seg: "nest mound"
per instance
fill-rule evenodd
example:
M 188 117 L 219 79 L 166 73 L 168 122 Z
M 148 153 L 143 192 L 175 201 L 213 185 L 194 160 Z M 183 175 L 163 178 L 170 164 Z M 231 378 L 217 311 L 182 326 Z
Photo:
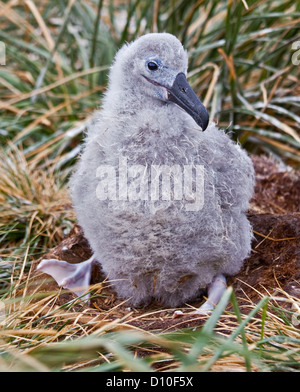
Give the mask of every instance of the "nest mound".
M 248 298 L 255 302 L 262 296 L 258 293 L 273 294 L 278 289 L 285 291 L 289 295 L 300 298 L 300 172 L 277 165 L 273 160 L 264 156 L 252 156 L 256 174 L 256 181 L 255 192 L 251 201 L 251 208 L 249 212 L 249 218 L 252 224 L 255 238 L 252 244 L 252 251 L 239 274 L 229 280 L 235 289 L 237 296 Z
M 265 156 L 252 156 L 256 174 L 256 183 L 255 190 L 248 215 L 253 227 L 254 236 L 251 255 L 245 262 L 243 268 L 236 276 L 228 278 L 228 284 L 232 285 L 241 307 L 250 303 L 257 303 L 263 295 L 273 295 L 278 290 L 296 298 L 300 298 L 300 171 L 296 171 L 290 168 L 282 167 L 273 160 Z M 143 309 L 129 309 L 125 302 L 118 298 L 99 268 L 95 266 L 92 276 L 92 283 L 95 283 L 95 294 L 89 304 L 81 305 L 81 309 L 91 316 L 106 319 L 125 318 L 125 324 L 141 328 L 145 330 L 164 330 L 199 325 L 199 321 L 203 316 L 193 316 L 172 320 L 173 309 L 166 309 L 162 304 L 155 302 Z M 79 263 L 92 256 L 92 251 L 79 226 L 75 226 L 70 234 L 56 247 L 42 258 L 57 258 L 73 263 Z M 34 270 L 40 260 L 33 264 L 30 276 L 32 292 L 58 292 L 56 299 L 58 305 L 63 304 L 73 298 L 73 293 L 60 291 L 55 281 L 45 274 L 38 273 Z M 204 301 L 202 297 L 190 305 L 197 307 Z

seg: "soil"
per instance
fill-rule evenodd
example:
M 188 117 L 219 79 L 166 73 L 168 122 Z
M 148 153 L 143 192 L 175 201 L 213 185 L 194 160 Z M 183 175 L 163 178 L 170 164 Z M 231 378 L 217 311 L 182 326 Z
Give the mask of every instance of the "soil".
M 252 156 L 256 174 L 256 186 L 248 215 L 253 227 L 254 236 L 251 255 L 245 262 L 243 267 L 237 276 L 227 278 L 227 283 L 232 286 L 238 299 L 239 306 L 246 309 L 249 304 L 257 303 L 265 295 L 273 295 L 277 292 L 285 293 L 284 296 L 300 297 L 300 172 L 287 167 L 282 167 L 266 156 Z M 174 310 L 166 309 L 162 304 L 155 302 L 143 309 L 129 309 L 122 299 L 118 298 L 99 268 L 95 267 L 92 276 L 92 283 L 103 282 L 97 285 L 97 294 L 91 301 L 89 308 L 92 313 L 104 318 L 109 313 L 111 319 L 125 317 L 124 323 L 147 330 L 156 331 L 198 326 L 203 320 L 203 316 L 188 315 L 173 319 Z M 42 258 L 57 258 L 73 263 L 77 263 L 87 259 L 93 254 L 79 226 L 75 226 L 69 236 Z M 33 282 L 32 289 L 36 288 L 36 284 L 40 284 L 39 291 L 58 291 L 59 289 L 54 280 L 48 276 L 35 272 L 35 266 L 39 263 L 39 259 L 34 264 L 31 274 Z M 64 293 L 58 296 L 57 304 L 62 304 L 74 297 L 72 293 Z M 189 305 L 199 307 L 203 301 L 203 297 Z

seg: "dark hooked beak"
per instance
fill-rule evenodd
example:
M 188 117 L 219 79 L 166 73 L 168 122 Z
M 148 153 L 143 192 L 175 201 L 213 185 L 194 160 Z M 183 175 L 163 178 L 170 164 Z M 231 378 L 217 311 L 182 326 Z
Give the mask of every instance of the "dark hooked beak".
M 207 128 L 209 120 L 209 116 L 206 109 L 188 83 L 184 73 L 179 73 L 176 77 L 172 86 L 167 88 L 168 94 L 168 100 L 175 103 L 186 111 L 195 121 L 202 129 L 203 132 Z

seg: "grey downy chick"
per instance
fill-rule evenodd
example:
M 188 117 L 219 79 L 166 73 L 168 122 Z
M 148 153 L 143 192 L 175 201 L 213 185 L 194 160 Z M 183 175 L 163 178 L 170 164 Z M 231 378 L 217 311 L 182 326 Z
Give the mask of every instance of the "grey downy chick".
M 145 35 L 133 42 L 125 45 L 118 51 L 110 71 L 108 88 L 100 110 L 88 132 L 78 166 L 70 181 L 70 191 L 78 221 L 94 253 L 92 258 L 76 266 L 60 260 L 43 260 L 39 266 L 40 270 L 53 276 L 61 286 L 69 288 L 81 296 L 87 290 L 93 262 L 99 262 L 120 296 L 135 306 L 147 304 L 154 298 L 169 306 L 178 306 L 197 297 L 207 286 L 209 297 L 202 309 L 211 309 L 218 301 L 226 285 L 225 276 L 236 274 L 251 251 L 252 230 L 246 215 L 254 184 L 254 172 L 251 160 L 244 151 L 213 123 L 208 124 L 208 113 L 189 85 L 186 79 L 188 62 L 187 53 L 177 38 L 167 33 Z

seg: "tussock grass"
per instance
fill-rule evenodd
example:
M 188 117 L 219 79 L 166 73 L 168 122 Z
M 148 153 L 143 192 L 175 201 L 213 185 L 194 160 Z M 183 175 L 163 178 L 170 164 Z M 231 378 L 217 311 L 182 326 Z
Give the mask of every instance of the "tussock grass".
M 0 227 L 0 236 L 3 253 L 5 246 L 9 246 L 12 241 L 16 247 L 29 242 L 33 243 L 35 242 L 38 247 L 40 239 L 44 237 L 44 244 L 47 248 L 51 247 L 64 237 L 73 225 L 74 219 L 69 197 L 64 182 L 64 178 L 55 174 L 55 161 L 50 162 L 46 162 L 42 165 L 35 160 L 28 162 L 25 157 L 23 151 L 19 150 L 11 143 L 8 149 L 0 151 L 0 198 L 1 202 L 0 209 L 1 218 Z
M 72 371 L 76 370 L 103 371 L 193 371 L 299 371 L 300 349 L 300 338 L 299 329 L 290 322 L 292 313 L 278 306 L 279 300 L 299 305 L 299 299 L 286 297 L 284 293 L 278 293 L 276 298 L 263 297 L 257 305 L 251 303 L 247 304 L 248 314 L 242 314 L 237 304 L 237 300 L 229 287 L 211 317 L 198 316 L 204 320 L 202 326 L 157 334 L 150 331 L 146 332 L 130 324 L 130 314 L 116 319 L 116 310 L 110 310 L 103 314 L 96 314 L 92 308 L 81 311 L 78 300 L 59 306 L 54 306 L 57 293 L 41 298 L 35 298 L 31 295 L 23 298 L 19 296 L 5 301 L 7 317 L 2 319 L 2 327 L 0 334 L 1 369 L 17 371 Z M 234 309 L 230 312 L 224 310 L 229 301 Z
M 131 314 L 124 318 L 115 308 L 95 315 L 92 309 L 83 310 L 78 301 L 56 306 L 57 293 L 34 293 L 28 296 L 26 275 L 33 262 L 67 234 L 75 220 L 66 188 L 67 179 L 80 149 L 80 142 L 94 110 L 101 104 L 101 98 L 106 86 L 108 69 L 116 50 L 125 42 L 147 32 L 166 31 L 176 35 L 184 44 L 190 55 L 189 80 L 208 108 L 212 119 L 225 128 L 251 152 L 269 154 L 295 167 L 299 167 L 300 157 L 299 118 L 300 66 L 293 62 L 293 43 L 300 40 L 300 4 L 292 0 L 276 1 L 215 1 L 201 0 L 193 2 L 185 0 L 127 1 L 120 0 L 6 1 L 0 0 L 0 40 L 6 44 L 6 66 L 0 66 L 0 292 L 0 370 L 126 371 L 214 370 L 292 371 L 299 370 L 300 339 L 298 326 L 299 300 L 281 291 L 276 298 L 263 297 L 259 304 L 250 303 L 241 310 L 234 295 L 229 289 L 212 315 L 202 326 L 195 329 L 181 329 L 179 321 L 177 331 L 160 333 L 146 332 L 130 324 Z M 227 303 L 231 304 L 231 312 L 225 310 Z
M 9 139 L 30 149 L 31 153 L 42 143 L 54 143 L 60 132 L 64 132 L 86 118 L 91 111 L 101 103 L 101 94 L 107 83 L 107 71 L 116 50 L 125 42 L 150 31 L 167 31 L 176 35 L 184 44 L 190 54 L 190 80 L 199 96 L 203 99 L 212 116 L 220 125 L 229 129 L 249 150 L 269 152 L 293 164 L 299 165 L 299 73 L 298 56 L 292 44 L 300 39 L 300 9 L 298 3 L 291 0 L 279 1 L 204 1 L 190 2 L 186 0 L 166 1 L 80 1 L 53 1 L 43 0 L 37 4 L 30 0 L 22 3 L 0 1 L 0 38 L 6 45 L 7 66 L 0 68 L 1 120 L 2 141 Z

